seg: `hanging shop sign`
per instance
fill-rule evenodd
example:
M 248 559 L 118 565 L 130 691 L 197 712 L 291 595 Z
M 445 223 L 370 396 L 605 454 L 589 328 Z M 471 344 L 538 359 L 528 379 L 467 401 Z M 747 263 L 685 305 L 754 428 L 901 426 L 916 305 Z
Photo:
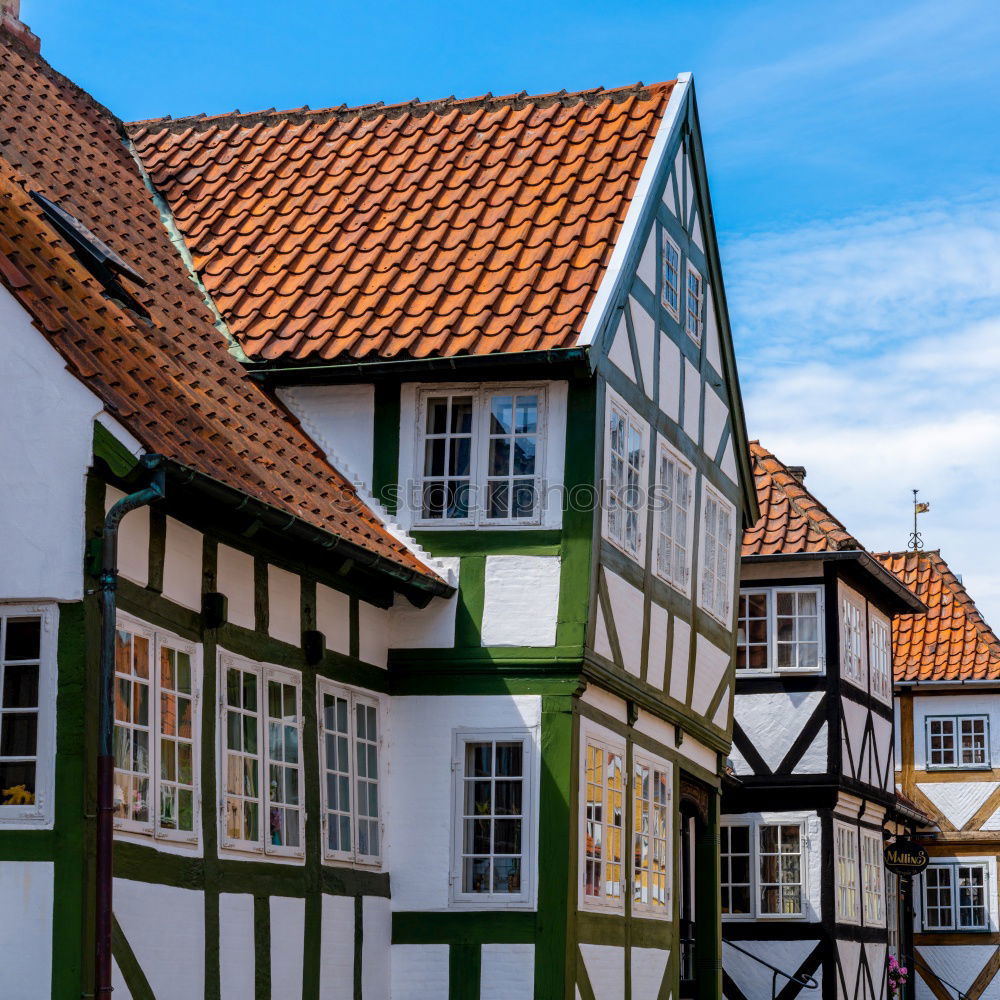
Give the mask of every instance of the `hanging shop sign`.
M 929 861 L 929 857 L 925 849 L 908 838 L 898 838 L 884 847 L 884 853 L 885 867 L 898 875 L 907 876 L 915 876 L 925 869 Z

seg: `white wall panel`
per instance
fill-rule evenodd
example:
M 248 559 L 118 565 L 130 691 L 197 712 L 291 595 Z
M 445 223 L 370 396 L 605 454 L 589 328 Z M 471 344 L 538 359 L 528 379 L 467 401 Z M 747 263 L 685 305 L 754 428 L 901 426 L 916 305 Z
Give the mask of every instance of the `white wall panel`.
M 631 1000 L 658 1000 L 660 988 L 670 953 L 669 950 L 633 947 L 631 949 Z
M 255 995 L 255 951 L 254 900 L 251 894 L 221 893 L 219 897 L 219 952 L 221 995 L 222 1000 L 242 1000 Z
M 680 382 L 681 356 L 679 346 L 665 334 L 660 334 L 659 380 L 659 408 L 675 422 L 679 422 L 680 402 Z
M 625 949 L 621 947 L 590 944 L 580 944 L 579 947 L 596 1000 L 621 1000 L 624 996 Z
M 424 610 L 416 608 L 407 599 L 397 597 L 390 613 L 390 647 L 395 648 L 453 648 L 455 644 L 455 628 L 457 604 L 457 596 L 447 598 L 435 597 Z M 460 569 L 460 557 L 443 557 L 435 560 L 453 574 L 457 586 Z
M 345 476 L 370 490 L 372 481 L 374 429 L 374 390 L 372 385 L 301 386 L 277 389 L 277 395 L 296 416 L 330 460 Z
M 482 646 L 525 646 L 542 647 L 555 645 L 560 589 L 560 558 L 555 556 L 493 555 L 486 558 L 485 573 L 485 590 L 481 637 Z
M 654 398 L 654 350 L 656 331 L 654 318 L 630 295 L 630 312 L 635 340 L 641 368 L 644 391 L 650 399 Z M 647 243 L 647 250 L 655 245 L 655 230 Z M 651 290 L 655 290 L 655 276 L 654 284 L 650 286 Z
M 480 1000 L 533 1000 L 534 990 L 535 948 L 533 944 L 494 944 L 488 943 L 481 946 L 481 957 Z
M 650 606 L 650 621 L 646 681 L 654 688 L 662 690 L 664 682 L 667 651 L 668 611 L 654 602 Z
M 366 896 L 363 901 L 362 920 L 362 1000 L 389 1000 L 391 973 L 390 962 L 386 959 L 390 956 L 391 938 L 391 909 L 389 900 L 381 897 Z
M 699 427 L 702 380 L 699 371 L 685 358 L 684 363 L 684 393 L 683 426 L 684 431 L 695 443 L 699 443 Z
M 8 967 L 0 988 L 0 995 L 6 1000 L 35 1000 L 51 995 L 52 949 L 52 924 L 54 893 L 54 865 L 50 862 L 27 862 L 5 861 L 0 864 L 0 937 Z
M 346 594 L 321 584 L 317 584 L 316 593 L 316 607 L 317 629 L 324 634 L 327 648 L 346 655 L 350 653 L 350 599 Z
M 249 629 L 255 628 L 255 607 L 254 560 L 252 555 L 219 543 L 217 559 L 217 589 L 227 597 L 228 613 L 228 622 Z
M 737 694 L 735 701 L 735 719 L 761 757 L 772 771 L 777 769 L 801 731 L 802 727 L 816 709 L 823 697 L 823 691 L 807 692 L 778 692 L 755 694 Z
M 299 998 L 302 993 L 304 950 L 305 900 L 301 898 L 270 896 L 270 965 L 272 997 Z
M 385 667 L 387 663 L 389 636 L 389 610 L 376 607 L 363 601 L 359 601 L 359 656 L 361 660 L 376 666 Z
M 690 649 L 690 624 L 684 620 L 675 616 L 673 620 L 673 647 L 671 653 L 671 668 L 669 688 L 669 696 L 686 704 Z
M 449 946 L 445 944 L 423 944 L 419 945 L 391 945 L 392 1000 L 430 1000 L 438 998 L 445 1000 L 449 995 Z
M 118 536 L 118 568 L 120 576 L 143 587 L 148 585 L 149 577 L 150 514 L 148 505 L 127 513 L 121 521 Z M 126 495 L 122 492 L 109 485 L 106 489 L 105 504 L 105 512 L 109 511 L 113 505 Z
M 699 632 L 696 642 L 695 683 L 692 694 L 691 708 L 697 713 L 702 715 L 706 712 L 713 697 L 730 667 L 731 659 L 730 651 L 719 648 Z
M 272 637 L 296 646 L 301 644 L 301 581 L 298 575 L 269 564 L 267 569 L 268 585 L 268 632 Z
M 320 1000 L 353 1000 L 354 991 L 355 915 L 354 897 L 323 894 L 322 900 L 320 968 Z
M 204 995 L 204 896 L 202 892 L 163 885 L 116 878 L 114 882 L 114 909 L 115 915 L 157 1000 L 186 1000 Z
M 163 597 L 188 608 L 201 611 L 203 538 L 202 533 L 171 517 L 167 517 L 163 571 Z
M 764 966 L 723 942 L 723 968 L 743 994 L 751 1000 L 764 1000 L 771 997 L 772 983 L 772 973 Z M 783 969 L 796 970 L 818 944 L 818 939 L 798 941 L 736 941 L 740 946 L 753 951 L 763 960 Z M 821 991 L 803 991 L 801 996 L 821 996 Z
M 605 574 L 610 606 L 622 656 L 624 669 L 630 673 L 639 676 L 641 669 L 644 603 L 643 593 L 616 574 L 606 569 Z

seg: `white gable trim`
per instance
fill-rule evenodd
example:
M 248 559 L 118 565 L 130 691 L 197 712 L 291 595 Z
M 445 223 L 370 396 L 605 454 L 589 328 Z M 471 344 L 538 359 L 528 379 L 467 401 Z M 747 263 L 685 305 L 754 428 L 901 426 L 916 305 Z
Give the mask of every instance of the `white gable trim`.
M 681 119 L 681 110 L 686 107 L 688 92 L 691 86 L 692 73 L 680 73 L 669 99 L 667 108 L 642 171 L 613 251 L 609 265 L 602 279 L 575 346 L 581 347 L 593 344 L 601 327 L 619 277 L 639 235 L 638 229 L 656 177 L 664 160 L 667 149 Z

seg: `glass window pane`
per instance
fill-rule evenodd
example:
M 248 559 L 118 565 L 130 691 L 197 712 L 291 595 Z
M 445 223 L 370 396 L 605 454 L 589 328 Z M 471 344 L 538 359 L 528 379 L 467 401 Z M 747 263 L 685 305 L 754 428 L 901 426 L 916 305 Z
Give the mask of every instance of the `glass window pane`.
M 40 656 L 40 645 L 41 619 L 37 617 L 11 617 L 6 620 L 6 635 L 3 654 L 4 661 L 27 660 L 37 660 Z

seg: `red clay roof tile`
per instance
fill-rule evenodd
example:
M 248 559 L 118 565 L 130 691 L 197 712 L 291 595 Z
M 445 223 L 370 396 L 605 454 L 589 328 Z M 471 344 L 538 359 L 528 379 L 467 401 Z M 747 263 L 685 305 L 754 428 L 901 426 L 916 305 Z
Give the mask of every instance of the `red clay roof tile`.
M 109 410 L 148 448 L 371 552 L 408 573 L 441 583 L 404 545 L 393 537 L 282 408 L 263 392 L 229 353 L 198 290 L 189 277 L 123 139 L 122 126 L 113 116 L 41 59 L 0 33 L 0 262 L 0 282 L 21 301 L 73 372 L 101 398 Z M 149 327 L 109 299 L 44 218 L 27 191 L 37 190 L 72 213 L 149 281 L 147 288 L 134 290 L 135 297 L 152 315 Z
M 928 609 L 927 614 L 899 616 L 893 620 L 894 670 L 896 682 L 979 680 L 1000 680 L 1000 641 L 983 618 L 971 597 L 937 550 L 907 551 L 876 554 L 878 559 L 924 602 Z
M 674 85 L 666 83 L 572 94 L 491 96 L 421 103 L 144 121 L 128 127 L 137 151 L 172 212 L 209 292 L 248 355 L 267 360 L 447 356 L 560 348 L 574 345 L 604 271 Z
M 742 556 L 821 552 L 843 550 L 862 550 L 863 546 L 804 486 L 785 465 L 756 441 L 751 441 L 750 450 L 761 516 L 755 524 L 744 532 Z

